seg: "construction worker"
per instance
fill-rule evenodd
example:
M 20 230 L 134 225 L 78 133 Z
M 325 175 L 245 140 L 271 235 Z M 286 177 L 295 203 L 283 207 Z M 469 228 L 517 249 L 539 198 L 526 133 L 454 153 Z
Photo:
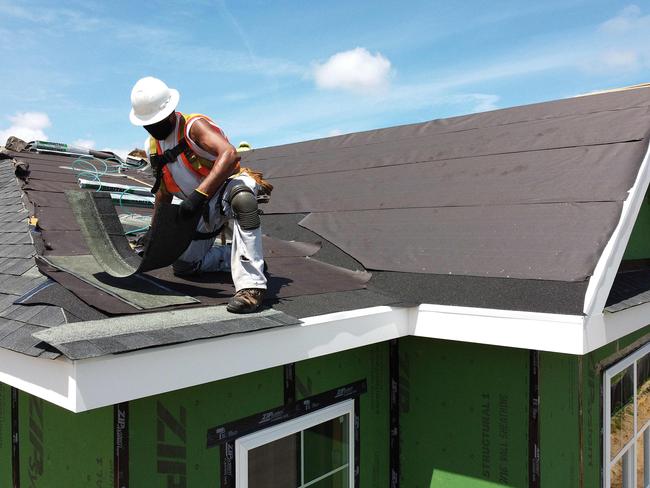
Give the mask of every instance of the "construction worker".
M 196 114 L 188 115 L 175 111 L 179 101 L 179 91 L 170 88 L 161 80 L 147 76 L 137 81 L 132 90 L 130 120 L 134 125 L 144 127 L 150 135 L 146 148 L 156 179 L 152 192 L 155 196 L 155 206 L 162 202 L 171 202 L 174 195 L 182 200 L 178 214 L 184 218 L 196 218 L 197 214 L 201 215 L 194 240 L 173 265 L 175 275 L 192 275 L 206 272 L 231 271 L 236 292 L 227 305 L 228 311 L 235 313 L 249 313 L 258 310 L 262 302 L 266 288 L 260 221 L 257 204 L 257 193 L 264 190 L 264 182 L 259 174 L 251 171 L 240 170 L 237 152 L 219 127 L 207 116 Z M 231 246 L 214 246 L 215 238 L 228 220 L 234 221 Z

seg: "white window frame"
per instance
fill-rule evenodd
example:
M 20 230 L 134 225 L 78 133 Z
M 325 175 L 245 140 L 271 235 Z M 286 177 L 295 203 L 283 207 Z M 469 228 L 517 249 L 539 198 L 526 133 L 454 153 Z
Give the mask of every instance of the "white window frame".
M 650 475 L 650 419 L 643 425 L 638 425 L 637 404 L 637 361 L 650 353 L 650 342 L 644 346 L 607 369 L 604 374 L 603 402 L 603 488 L 611 488 L 611 469 L 618 461 L 627 456 L 623 461 L 623 488 L 636 488 L 637 484 L 636 453 L 636 444 L 639 439 L 643 439 L 644 445 L 644 475 Z M 612 378 L 626 369 L 633 364 L 634 431 L 632 438 L 621 450 L 611 462 L 611 382 Z M 650 479 L 645 488 L 650 487 Z
M 348 454 L 348 463 L 308 483 L 301 483 L 301 487 L 307 487 L 328 476 L 348 467 L 349 477 L 348 487 L 354 487 L 354 460 L 355 444 L 354 431 L 355 426 L 354 399 L 345 401 L 296 418 L 272 427 L 252 433 L 237 439 L 235 443 L 235 487 L 240 488 L 248 488 L 248 451 L 290 435 L 298 433 L 320 424 L 345 415 L 349 415 L 348 424 L 348 437 L 349 441 Z

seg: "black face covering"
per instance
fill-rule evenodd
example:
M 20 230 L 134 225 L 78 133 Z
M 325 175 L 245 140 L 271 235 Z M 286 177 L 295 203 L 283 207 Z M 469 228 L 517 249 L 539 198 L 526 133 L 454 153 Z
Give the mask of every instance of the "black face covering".
M 151 136 L 157 140 L 163 140 L 173 132 L 175 126 L 176 116 L 174 112 L 173 114 L 163 120 L 151 125 L 143 126 Z

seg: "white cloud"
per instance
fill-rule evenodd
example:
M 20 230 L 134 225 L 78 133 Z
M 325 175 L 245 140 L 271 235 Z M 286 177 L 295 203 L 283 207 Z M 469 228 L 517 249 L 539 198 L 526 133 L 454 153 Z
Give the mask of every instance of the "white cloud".
M 629 32 L 637 29 L 650 27 L 650 15 L 642 15 L 641 9 L 636 5 L 632 4 L 627 6 L 614 17 L 604 22 L 600 25 L 600 30 L 606 33 L 613 34 L 620 34 Z
M 91 16 L 89 11 L 85 10 L 75 10 L 67 8 L 58 8 L 50 6 L 46 8 L 31 7 L 18 5 L 15 1 L 5 0 L 0 0 L 0 13 L 5 18 L 11 18 L 28 21 L 39 25 L 39 27 L 48 26 L 56 26 L 60 29 L 70 29 L 76 31 L 87 32 L 101 28 L 105 25 L 100 18 Z
M 598 31 L 601 37 L 594 44 L 597 50 L 587 64 L 587 70 L 597 72 L 616 72 L 635 71 L 650 65 L 650 15 L 644 14 L 639 6 L 633 4 L 627 6 L 614 17 L 600 24 Z
M 603 69 L 632 70 L 639 68 L 640 58 L 640 53 L 630 49 L 625 50 L 615 49 L 609 49 L 602 53 L 601 58 L 602 64 L 600 68 Z
M 327 137 L 332 137 L 342 135 L 344 132 L 340 129 L 337 128 L 330 130 L 327 135 Z
M 74 141 L 73 141 L 72 145 L 89 149 L 94 149 L 95 145 L 96 144 L 94 140 L 86 139 L 78 139 Z
M 465 103 L 469 104 L 472 112 L 482 112 L 494 110 L 499 108 L 497 104 L 500 98 L 499 96 L 492 94 L 471 93 L 459 96 L 453 101 L 460 104 Z
M 0 131 L 0 144 L 3 144 L 11 136 L 15 136 L 28 142 L 35 140 L 47 140 L 48 138 L 44 130 L 51 126 L 51 122 L 47 114 L 42 112 L 19 112 L 14 115 L 7 117 L 12 124 L 8 128 Z
M 391 70 L 391 62 L 380 53 L 372 54 L 365 48 L 358 47 L 351 50 L 337 53 L 330 57 L 328 61 L 322 64 L 317 64 L 314 68 L 313 74 L 317 87 L 324 89 L 337 89 L 360 92 L 369 90 L 374 91 L 388 87 Z

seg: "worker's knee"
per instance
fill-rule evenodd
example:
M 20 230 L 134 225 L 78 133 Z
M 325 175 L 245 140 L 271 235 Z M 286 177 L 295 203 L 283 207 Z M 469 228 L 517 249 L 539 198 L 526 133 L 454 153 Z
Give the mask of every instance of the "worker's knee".
M 234 215 L 240 226 L 244 230 L 253 230 L 259 228 L 261 224 L 258 209 L 257 199 L 253 191 L 247 186 L 243 184 L 237 184 L 231 189 L 229 197 L 230 204 Z

